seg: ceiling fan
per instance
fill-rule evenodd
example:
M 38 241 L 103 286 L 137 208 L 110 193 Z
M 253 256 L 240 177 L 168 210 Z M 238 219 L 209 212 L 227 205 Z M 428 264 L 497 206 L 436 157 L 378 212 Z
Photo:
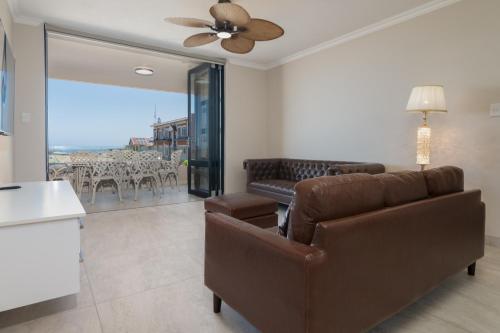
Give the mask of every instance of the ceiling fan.
M 191 18 L 173 17 L 164 19 L 166 21 L 178 25 L 197 28 L 207 28 L 211 30 L 210 32 L 200 33 L 187 38 L 184 42 L 184 47 L 195 47 L 205 45 L 220 39 L 222 40 L 221 45 L 227 51 L 240 54 L 246 54 L 253 50 L 256 41 L 269 41 L 280 37 L 284 34 L 284 30 L 279 26 L 272 22 L 266 20 L 251 18 L 248 12 L 242 7 L 233 3 L 229 0 L 219 0 L 219 2 L 210 8 L 210 13 L 215 20 L 215 24 L 206 20 Z

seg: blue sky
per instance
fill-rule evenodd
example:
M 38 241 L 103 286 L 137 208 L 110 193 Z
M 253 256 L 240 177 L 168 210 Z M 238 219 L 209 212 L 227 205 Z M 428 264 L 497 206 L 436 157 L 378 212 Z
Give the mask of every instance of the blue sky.
M 151 125 L 154 121 L 154 112 L 156 103 L 157 115 L 163 121 L 187 116 L 187 95 L 185 94 L 115 86 L 69 81 L 49 79 L 48 94 L 48 132 L 49 146 L 122 146 L 127 145 L 130 137 L 153 137 Z

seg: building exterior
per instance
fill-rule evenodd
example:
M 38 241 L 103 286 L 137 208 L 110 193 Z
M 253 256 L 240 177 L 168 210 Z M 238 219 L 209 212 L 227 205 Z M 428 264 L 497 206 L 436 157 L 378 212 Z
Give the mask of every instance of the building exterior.
M 188 155 L 189 140 L 188 133 L 188 121 L 187 117 L 163 122 L 158 117 L 158 121 L 152 125 L 153 129 L 153 145 L 155 150 L 162 152 L 165 159 L 168 159 L 171 153 L 176 150 L 183 150 L 182 160 L 186 160 Z
M 128 145 L 131 150 L 138 151 L 142 151 L 149 150 L 153 149 L 153 139 L 151 138 L 139 138 L 131 137 L 129 141 L 129 145 Z

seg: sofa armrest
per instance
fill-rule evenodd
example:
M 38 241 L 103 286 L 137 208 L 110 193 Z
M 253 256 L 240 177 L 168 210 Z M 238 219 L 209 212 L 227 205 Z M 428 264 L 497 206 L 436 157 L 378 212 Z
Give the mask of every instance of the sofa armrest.
M 333 176 L 338 175 L 356 173 L 360 173 L 377 174 L 385 172 L 385 166 L 381 164 L 377 163 L 355 163 L 351 164 L 340 164 L 330 167 L 327 172 L 329 176 Z
M 306 328 L 311 294 L 311 288 L 325 261 L 325 253 L 316 248 L 291 241 L 276 234 L 224 215 L 215 213 L 206 213 L 205 265 L 205 284 L 226 303 L 238 311 L 262 331 L 271 332 L 306 332 Z
M 247 184 L 248 184 L 254 181 L 265 179 L 277 179 L 279 174 L 279 168 L 281 159 L 248 159 L 243 162 L 243 167 L 247 172 Z

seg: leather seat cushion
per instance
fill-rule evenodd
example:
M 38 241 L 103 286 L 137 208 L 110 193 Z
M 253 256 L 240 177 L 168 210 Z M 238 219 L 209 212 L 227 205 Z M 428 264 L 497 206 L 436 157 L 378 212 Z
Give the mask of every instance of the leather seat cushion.
M 229 194 L 210 198 L 205 200 L 204 205 L 206 210 L 210 212 L 218 212 L 241 220 L 273 214 L 277 211 L 278 207 L 277 203 L 275 200 L 247 193 L 236 193 L 234 194 Z
M 463 170 L 457 167 L 449 166 L 445 166 L 443 167 L 426 170 L 423 172 L 426 182 L 428 190 L 430 196 L 437 196 L 460 192 L 464 191 L 464 175 Z
M 408 203 L 424 199 L 429 197 L 427 189 L 426 181 L 422 172 L 412 171 L 404 171 L 402 172 L 398 172 L 379 174 L 374 175 L 374 177 L 380 180 L 384 186 L 384 198 L 386 206 L 391 207 Z
M 324 221 L 328 221 L 376 210 L 384 208 L 384 187 L 379 179 L 367 174 L 348 174 L 346 175 L 321 177 L 302 181 L 295 186 L 295 194 L 294 203 L 291 208 L 287 236 L 289 239 L 309 245 L 313 237 L 316 223 Z
M 251 182 L 247 187 L 252 187 L 259 190 L 269 191 L 292 196 L 294 193 L 294 188 L 297 183 L 296 181 L 285 180 L 279 179 L 270 179 L 266 180 L 262 180 Z

